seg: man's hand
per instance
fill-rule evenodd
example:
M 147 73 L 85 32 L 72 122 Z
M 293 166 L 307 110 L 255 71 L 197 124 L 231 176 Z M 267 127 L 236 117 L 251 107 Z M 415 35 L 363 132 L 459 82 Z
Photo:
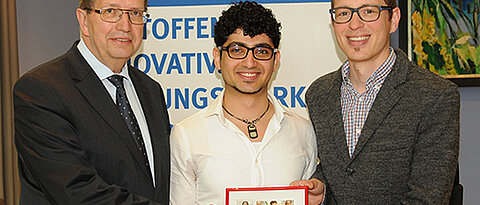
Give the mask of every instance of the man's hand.
M 289 185 L 294 186 L 307 186 L 309 190 L 308 191 L 308 197 L 309 205 L 317 205 L 323 202 L 325 194 L 325 188 L 323 183 L 319 180 L 315 178 L 313 178 L 309 180 L 300 180 L 294 181 Z

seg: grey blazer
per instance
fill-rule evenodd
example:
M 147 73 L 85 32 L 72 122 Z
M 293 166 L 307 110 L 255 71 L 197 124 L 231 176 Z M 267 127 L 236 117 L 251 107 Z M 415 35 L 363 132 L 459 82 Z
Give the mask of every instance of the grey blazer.
M 312 83 L 306 94 L 308 110 L 316 132 L 320 163 L 314 176 L 325 183 L 327 189 L 326 204 L 447 204 L 453 184 L 459 151 L 459 93 L 456 85 L 429 71 L 413 65 L 402 51 L 396 49 L 397 58 L 392 70 L 381 88 L 369 113 L 352 157 L 348 154 L 342 116 L 340 93 L 342 82 L 341 69 L 321 77 Z

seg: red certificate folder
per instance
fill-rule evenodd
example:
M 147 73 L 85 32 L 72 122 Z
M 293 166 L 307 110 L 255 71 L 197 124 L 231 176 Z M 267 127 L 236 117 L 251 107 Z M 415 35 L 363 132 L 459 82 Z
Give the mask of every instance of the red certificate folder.
M 253 187 L 231 188 L 226 188 L 226 197 L 225 204 L 228 205 L 308 205 L 308 186 L 282 186 L 280 187 Z

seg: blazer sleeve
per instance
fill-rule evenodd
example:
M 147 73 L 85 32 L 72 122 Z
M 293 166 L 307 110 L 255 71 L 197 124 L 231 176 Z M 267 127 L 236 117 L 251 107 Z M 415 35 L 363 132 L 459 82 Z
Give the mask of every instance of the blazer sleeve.
M 427 104 L 427 111 L 418 127 L 416 142 L 413 151 L 414 152 L 411 164 L 411 176 L 408 182 L 410 191 L 406 193 L 401 204 L 412 204 L 421 201 L 425 204 L 448 204 L 458 161 L 459 147 L 459 117 L 460 99 L 458 90 L 456 86 L 450 85 L 438 95 L 430 99 L 432 102 Z
M 57 96 L 54 82 L 46 82 L 32 74 L 27 74 L 16 83 L 14 90 L 15 128 L 15 141 L 19 157 L 22 183 L 37 188 L 51 204 L 157 204 L 144 197 L 133 194 L 123 187 L 106 183 L 99 175 L 80 146 L 74 124 L 68 120 L 71 114 L 63 104 L 62 99 Z

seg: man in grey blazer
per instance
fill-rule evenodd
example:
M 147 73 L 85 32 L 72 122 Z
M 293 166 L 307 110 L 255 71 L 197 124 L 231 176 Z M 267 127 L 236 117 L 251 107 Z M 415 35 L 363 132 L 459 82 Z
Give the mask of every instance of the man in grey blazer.
M 170 125 L 162 89 L 159 84 L 142 72 L 126 63 L 129 58 L 138 50 L 142 42 L 143 26 L 148 16 L 145 12 L 147 4 L 145 0 L 80 0 L 80 5 L 76 12 L 81 32 L 81 41 L 77 41 L 65 54 L 32 70 L 17 81 L 14 91 L 15 125 L 15 141 L 18 153 L 21 185 L 20 204 L 30 205 L 57 204 L 61 205 L 86 204 L 168 204 L 169 192 L 170 154 L 169 139 Z
M 395 50 L 390 47 L 389 35 L 396 30 L 400 19 L 400 12 L 395 0 L 333 0 L 331 10 L 332 24 L 338 45 L 349 59 L 336 71 L 321 77 L 312 83 L 306 94 L 306 100 L 310 116 L 316 131 L 320 163 L 312 179 L 304 181 L 297 181 L 291 184 L 309 186 L 309 197 L 312 204 L 323 202 L 327 204 L 447 204 L 453 184 L 459 152 L 459 94 L 456 85 L 429 71 L 412 64 L 401 50 Z

